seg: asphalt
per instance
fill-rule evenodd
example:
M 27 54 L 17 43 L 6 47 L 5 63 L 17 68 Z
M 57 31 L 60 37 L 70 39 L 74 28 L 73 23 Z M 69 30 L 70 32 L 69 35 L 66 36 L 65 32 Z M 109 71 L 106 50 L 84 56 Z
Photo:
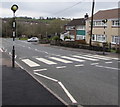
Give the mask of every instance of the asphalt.
M 6 106 L 17 106 L 15 105 L 24 106 L 26 105 L 31 106 L 52 106 L 50 105 L 57 107 L 59 106 L 66 107 L 64 104 L 53 95 L 39 83 L 34 79 L 25 71 L 21 69 L 21 68 L 16 65 L 16 67 L 14 68 L 11 67 L 11 61 L 9 56 L 5 53 L 3 53 L 2 56 L 2 65 L 1 64 L 0 66 L 2 66 L 2 105 L 3 107 Z
M 41 46 L 54 48 L 66 50 L 80 52 L 90 54 L 94 54 L 103 55 L 103 52 L 101 51 L 97 51 L 85 49 L 77 48 L 66 47 L 62 46 L 58 46 L 46 44 L 40 44 Z M 120 58 L 120 54 L 119 53 L 109 52 L 104 52 L 104 56 L 118 58 Z

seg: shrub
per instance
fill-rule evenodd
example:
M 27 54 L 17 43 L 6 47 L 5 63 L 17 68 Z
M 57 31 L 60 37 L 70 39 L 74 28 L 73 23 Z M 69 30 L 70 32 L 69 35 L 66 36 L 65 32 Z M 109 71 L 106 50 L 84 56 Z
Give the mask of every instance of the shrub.
M 60 40 L 60 37 L 59 36 L 55 36 L 51 39 L 56 41 Z

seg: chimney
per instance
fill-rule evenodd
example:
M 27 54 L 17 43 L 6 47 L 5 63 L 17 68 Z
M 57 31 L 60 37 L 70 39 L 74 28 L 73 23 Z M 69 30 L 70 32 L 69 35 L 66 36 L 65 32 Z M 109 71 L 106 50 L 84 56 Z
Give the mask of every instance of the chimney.
M 84 17 L 85 20 L 87 20 L 89 16 L 88 16 L 87 12 L 86 15 Z

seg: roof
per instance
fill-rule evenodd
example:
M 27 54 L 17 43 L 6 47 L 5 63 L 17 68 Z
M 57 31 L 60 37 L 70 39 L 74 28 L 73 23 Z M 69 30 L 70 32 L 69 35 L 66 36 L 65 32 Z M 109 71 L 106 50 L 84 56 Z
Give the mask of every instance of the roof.
M 120 15 L 120 8 L 117 8 L 117 9 L 103 10 L 101 10 L 94 14 L 93 18 L 94 20 L 107 19 L 114 19 L 119 17 Z M 90 19 L 90 18 L 89 17 L 89 19 Z
M 83 18 L 79 18 L 81 19 L 74 19 L 70 22 L 66 25 L 68 26 L 74 26 L 81 25 L 85 25 L 85 19 Z

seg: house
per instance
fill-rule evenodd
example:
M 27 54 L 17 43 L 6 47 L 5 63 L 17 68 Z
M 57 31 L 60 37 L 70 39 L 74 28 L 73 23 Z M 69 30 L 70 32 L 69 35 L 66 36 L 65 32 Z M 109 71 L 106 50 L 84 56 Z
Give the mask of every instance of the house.
M 120 8 L 116 8 L 118 9 L 102 10 L 99 11 L 93 15 L 93 34 L 91 39 L 92 41 L 92 45 L 103 45 L 103 43 L 107 43 L 112 46 L 114 47 L 115 46 L 120 43 L 120 34 L 118 32 L 120 29 L 120 22 L 119 18 L 120 12 Z M 86 20 L 86 41 L 89 45 L 90 36 L 91 24 L 91 18 L 88 18 L 88 20 Z M 106 23 L 103 22 L 106 20 Z
M 88 19 L 88 15 L 86 13 L 85 18 L 75 19 L 74 19 L 66 25 L 65 26 L 65 31 L 62 33 L 61 34 L 60 38 L 63 40 L 65 40 L 65 36 L 66 37 L 70 38 L 66 40 L 74 41 L 85 40 L 86 30 L 85 31 L 86 26 L 85 28 L 85 21 L 87 17 Z

